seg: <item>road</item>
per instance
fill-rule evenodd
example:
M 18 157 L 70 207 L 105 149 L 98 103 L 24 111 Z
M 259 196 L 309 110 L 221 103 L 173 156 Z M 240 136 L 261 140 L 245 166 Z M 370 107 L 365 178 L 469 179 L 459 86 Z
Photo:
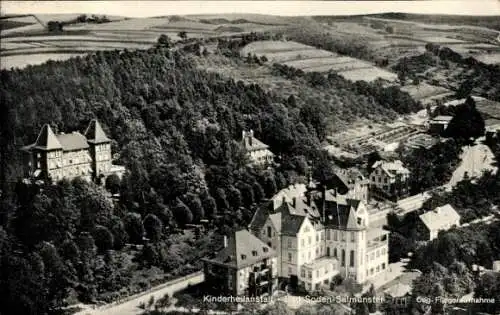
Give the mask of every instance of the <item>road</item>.
M 139 309 L 138 305 L 142 303 L 148 304 L 147 303 L 153 295 L 155 300 L 157 300 L 167 294 L 171 297 L 174 293 L 182 290 L 188 287 L 188 285 L 195 285 L 204 281 L 204 276 L 202 272 L 198 272 L 182 278 L 182 280 L 173 280 L 165 284 L 156 287 L 144 293 L 141 293 L 130 300 L 119 304 L 109 304 L 93 309 L 89 308 L 74 314 L 75 315 L 139 315 L 143 310 Z

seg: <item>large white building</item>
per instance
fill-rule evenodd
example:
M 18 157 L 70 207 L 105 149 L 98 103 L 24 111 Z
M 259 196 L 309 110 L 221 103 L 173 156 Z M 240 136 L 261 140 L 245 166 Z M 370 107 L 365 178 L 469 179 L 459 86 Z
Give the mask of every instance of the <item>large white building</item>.
M 278 275 L 283 278 L 288 278 L 292 286 L 296 285 L 303 286 L 306 290 L 311 291 L 319 289 L 323 286 L 328 286 L 335 276 L 339 274 L 344 278 L 351 278 L 359 283 L 363 283 L 388 268 L 388 232 L 380 228 L 372 228 L 369 224 L 369 216 L 365 205 L 362 201 L 336 196 L 331 190 L 323 193 L 316 191 L 294 196 L 289 201 L 284 195 L 282 201 L 276 209 L 271 201 L 268 206 L 260 209 L 255 213 L 250 226 L 253 233 L 277 252 L 278 262 Z

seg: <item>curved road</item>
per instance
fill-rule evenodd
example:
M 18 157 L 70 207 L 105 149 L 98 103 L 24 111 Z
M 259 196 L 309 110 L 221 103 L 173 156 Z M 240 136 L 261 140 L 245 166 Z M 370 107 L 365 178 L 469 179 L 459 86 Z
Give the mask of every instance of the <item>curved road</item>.
M 75 315 L 136 315 L 140 314 L 144 311 L 137 306 L 142 303 L 148 304 L 147 303 L 153 295 L 155 300 L 162 298 L 165 294 L 169 294 L 170 298 L 176 292 L 180 291 L 188 287 L 188 285 L 193 285 L 198 284 L 204 281 L 204 276 L 202 272 L 198 272 L 187 276 L 182 280 L 173 280 L 164 284 L 151 289 L 145 293 L 141 293 L 131 300 L 118 304 L 109 304 L 93 309 L 89 308 L 74 314 Z

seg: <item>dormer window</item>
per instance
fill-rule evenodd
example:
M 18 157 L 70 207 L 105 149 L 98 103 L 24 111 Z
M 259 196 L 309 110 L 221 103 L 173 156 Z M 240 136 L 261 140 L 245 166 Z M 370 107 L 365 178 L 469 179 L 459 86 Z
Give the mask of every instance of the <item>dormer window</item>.
M 253 256 L 257 256 L 257 251 L 255 250 L 253 250 L 252 253 Z
M 242 254 L 241 257 L 242 260 L 245 260 L 246 259 L 246 255 Z

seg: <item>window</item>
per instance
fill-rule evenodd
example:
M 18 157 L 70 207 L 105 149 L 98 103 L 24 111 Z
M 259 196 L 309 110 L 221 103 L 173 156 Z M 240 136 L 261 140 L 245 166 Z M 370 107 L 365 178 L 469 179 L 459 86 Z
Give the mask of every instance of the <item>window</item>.
M 387 183 L 387 178 L 384 178 L 384 183 Z
M 346 256 L 345 258 L 346 253 L 345 255 L 345 251 L 346 250 L 342 249 L 341 254 L 341 266 L 345 267 L 343 266 L 345 266 L 345 262 Z
M 257 251 L 253 250 L 255 251 L 252 251 L 252 254 L 254 257 L 257 256 Z
M 316 257 L 320 256 L 319 255 L 319 248 L 316 248 L 315 253 L 316 253 Z
M 371 253 L 370 258 L 370 260 L 374 260 L 375 258 L 375 257 L 374 253 Z
M 316 278 L 319 278 L 320 274 L 319 270 L 317 270 L 316 273 Z
M 311 253 L 309 250 L 308 254 L 308 258 L 310 261 L 311 257 Z
M 288 248 L 292 248 L 292 240 L 290 239 L 289 238 L 287 242 Z
M 301 246 L 304 247 L 305 245 L 305 240 L 303 239 L 301 239 Z
M 326 232 L 322 231 L 321 232 L 321 240 L 324 240 L 325 238 L 324 233 Z
M 292 268 L 290 267 L 288 267 L 288 274 L 291 275 L 292 273 Z
M 380 266 L 377 266 L 376 269 L 377 274 L 380 270 Z
M 292 260 L 292 253 L 288 253 L 288 261 L 291 262 Z
M 380 253 L 378 249 L 376 252 L 376 257 L 378 258 L 380 255 Z
M 338 232 L 336 231 L 334 231 L 334 241 L 338 241 Z
M 382 263 L 382 269 L 385 270 L 386 268 L 386 267 L 385 263 Z
M 355 242 L 355 233 L 353 232 L 349 233 L 351 234 L 351 242 Z
M 272 235 L 272 230 L 270 226 L 268 226 L 267 229 L 267 236 L 270 238 Z
M 327 256 L 330 256 L 330 249 L 328 246 L 326 250 L 327 250 Z
M 343 231 L 341 231 L 341 240 L 344 241 L 345 241 L 345 232 Z
M 370 271 L 370 275 L 373 275 L 374 273 L 374 268 L 371 268 Z
M 355 256 L 354 250 L 351 250 L 350 253 L 350 267 L 354 267 L 354 254 Z
M 324 270 L 325 268 L 324 274 L 328 274 L 328 266 L 325 266 Z
M 308 271 L 308 279 L 312 279 L 312 271 Z
M 301 277 L 304 278 L 305 278 L 305 270 L 303 269 L 301 269 Z
M 337 252 L 337 248 L 334 248 L 333 255 L 336 259 L 338 257 Z
M 329 240 L 330 240 L 330 232 L 332 231 L 328 230 L 327 229 L 326 235 L 326 239 Z
M 316 242 L 319 242 L 319 236 L 320 235 L 316 234 Z
M 310 245 L 312 243 L 312 239 L 310 235 L 308 238 L 308 244 Z

